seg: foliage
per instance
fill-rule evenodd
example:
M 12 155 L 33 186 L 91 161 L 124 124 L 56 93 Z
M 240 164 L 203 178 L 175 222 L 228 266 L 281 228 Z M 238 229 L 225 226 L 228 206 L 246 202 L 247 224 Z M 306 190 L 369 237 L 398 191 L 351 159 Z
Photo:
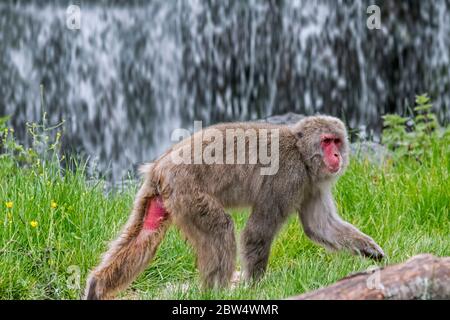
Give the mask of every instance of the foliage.
M 81 297 L 88 272 L 97 264 L 109 241 L 117 236 L 131 209 L 137 186 L 131 186 L 119 192 L 105 193 L 103 181 L 90 182 L 81 171 L 67 171 L 62 175 L 53 174 L 47 165 L 42 175 L 36 174 L 34 169 L 18 168 L 14 176 L 0 162 L 0 240 L 0 299 L 77 299 Z M 441 256 L 450 256 L 448 233 L 450 229 L 449 197 L 450 183 L 450 150 L 434 140 L 431 150 L 433 155 L 424 159 L 422 163 L 404 157 L 394 164 L 387 162 L 381 167 L 366 161 L 352 161 L 348 171 L 338 182 L 335 192 L 337 205 L 343 218 L 374 238 L 383 248 L 389 258 L 382 263 L 398 263 L 416 254 L 427 252 Z M 241 286 L 233 290 L 203 291 L 198 286 L 199 281 L 193 250 L 176 229 L 171 229 L 150 266 L 120 297 L 132 299 L 279 299 L 330 284 L 351 273 L 364 270 L 374 265 L 373 261 L 345 253 L 332 253 L 312 243 L 304 234 L 294 214 L 278 235 L 273 246 L 267 274 L 259 284 L 253 287 Z M 234 210 L 232 214 L 237 230 L 241 231 L 248 216 L 248 210 Z
M 42 124 L 29 126 L 29 134 L 33 142 L 29 151 L 16 142 L 5 117 L 0 120 L 2 132 L 8 131 L 7 136 L 3 136 L 0 160 L 0 261 L 0 299 L 77 299 L 81 297 L 88 271 L 99 262 L 99 257 L 106 249 L 109 240 L 115 237 L 128 217 L 136 190 L 136 185 L 106 193 L 103 180 L 90 181 L 83 170 L 68 170 L 61 174 L 57 128 L 47 125 L 45 117 Z M 355 159 L 344 176 L 338 181 L 335 191 L 337 205 L 342 217 L 373 237 L 383 248 L 388 257 L 383 263 L 394 263 L 403 261 L 413 255 L 426 252 L 441 256 L 450 255 L 448 236 L 450 228 L 450 204 L 450 148 L 440 140 L 450 135 L 448 129 L 441 134 L 428 123 L 433 120 L 427 116 L 416 120 L 418 131 L 429 133 L 428 156 L 422 157 L 421 163 L 402 155 L 394 165 L 389 161 L 380 166 L 367 161 Z M 170 229 L 151 265 L 120 297 L 132 299 L 279 299 L 328 285 L 349 274 L 372 267 L 375 262 L 343 252 L 332 253 L 312 243 L 304 234 L 294 214 L 278 235 L 273 245 L 267 275 L 255 286 L 240 285 L 234 289 L 211 291 L 201 291 L 193 251 L 176 229 Z M 393 143 L 410 139 L 410 132 L 401 128 L 406 124 L 403 120 L 387 117 L 388 124 L 395 124 L 385 139 L 394 149 L 399 147 Z M 242 229 L 248 216 L 248 210 L 236 210 L 231 212 L 238 232 Z M 417 112 L 427 111 L 429 103 L 422 99 L 417 104 L 426 108 Z M 393 138 L 394 131 L 398 138 Z
M 49 125 L 46 112 L 44 110 L 41 123 L 26 123 L 26 127 L 28 136 L 31 140 L 31 146 L 27 148 L 23 144 L 19 143 L 15 137 L 13 128 L 6 126 L 10 117 L 8 116 L 0 118 L 0 136 L 1 140 L 0 151 L 0 160 L 4 168 L 9 168 L 13 174 L 19 167 L 31 168 L 42 174 L 45 166 L 50 166 L 58 171 L 60 162 L 64 159 L 64 156 L 60 157 L 61 149 L 61 130 L 57 129 L 62 128 L 64 121 L 55 125 Z M 45 109 L 43 93 L 43 88 L 41 85 L 41 101 L 43 109 Z
M 433 142 L 437 139 L 443 139 L 444 143 L 449 141 L 450 126 L 444 130 L 440 127 L 435 114 L 432 111 L 432 104 L 427 94 L 417 95 L 415 101 L 416 105 L 413 109 L 414 113 L 412 117 L 404 117 L 394 114 L 390 114 L 383 116 L 384 122 L 384 129 L 382 133 L 382 141 L 390 150 L 394 151 L 394 157 L 397 159 L 404 157 L 411 157 L 417 160 L 423 159 L 429 152 Z

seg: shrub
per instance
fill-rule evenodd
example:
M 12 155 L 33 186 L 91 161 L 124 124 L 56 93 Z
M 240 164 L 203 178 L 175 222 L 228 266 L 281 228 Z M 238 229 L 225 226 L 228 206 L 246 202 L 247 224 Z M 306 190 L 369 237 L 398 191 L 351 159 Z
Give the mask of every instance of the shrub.
M 394 158 L 412 157 L 418 161 L 429 154 L 434 142 L 442 138 L 446 144 L 450 139 L 450 126 L 444 129 L 440 127 L 436 116 L 432 111 L 432 104 L 427 94 L 417 95 L 415 101 L 416 105 L 413 109 L 413 117 L 404 117 L 394 114 L 388 114 L 383 116 L 383 124 L 384 128 L 382 134 L 382 142 L 393 152 Z
M 0 117 L 0 136 L 1 140 L 0 149 L 0 160 L 3 168 L 7 168 L 14 172 L 19 167 L 36 169 L 39 173 L 43 172 L 44 167 L 49 167 L 58 168 L 60 163 L 65 158 L 60 156 L 61 152 L 61 131 L 64 121 L 55 125 L 48 125 L 47 112 L 43 112 L 41 123 L 26 123 L 27 133 L 31 139 L 31 146 L 27 148 L 23 144 L 19 143 L 15 137 L 13 128 L 8 126 L 8 121 L 11 116 Z M 41 102 L 44 110 L 43 88 L 41 85 Z

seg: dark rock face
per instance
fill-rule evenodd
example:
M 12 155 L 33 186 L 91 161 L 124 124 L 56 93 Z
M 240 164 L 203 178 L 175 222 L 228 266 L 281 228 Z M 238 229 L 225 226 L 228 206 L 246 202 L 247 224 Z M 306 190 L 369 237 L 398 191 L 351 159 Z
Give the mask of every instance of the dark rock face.
M 299 121 L 305 117 L 304 115 L 298 114 L 291 112 L 282 115 L 278 115 L 270 116 L 266 118 L 258 120 L 258 121 L 271 123 L 274 124 L 294 124 Z
M 359 159 L 366 160 L 366 159 L 371 162 L 380 165 L 387 159 L 391 157 L 391 152 L 384 146 L 378 143 L 369 141 L 362 141 L 358 142 L 350 144 L 350 149 L 353 156 Z

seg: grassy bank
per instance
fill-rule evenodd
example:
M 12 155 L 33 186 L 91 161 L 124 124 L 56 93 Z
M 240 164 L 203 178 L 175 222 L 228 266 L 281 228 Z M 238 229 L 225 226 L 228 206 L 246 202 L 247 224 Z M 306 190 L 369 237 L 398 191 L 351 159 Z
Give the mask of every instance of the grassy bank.
M 7 118 L 0 118 L 0 182 L 0 299 L 76 299 L 81 298 L 88 270 L 97 264 L 109 241 L 115 237 L 128 216 L 138 184 L 107 192 L 101 179 L 88 179 L 83 167 L 65 171 L 60 168 L 60 133 L 53 133 L 59 126 L 47 127 L 44 113 L 43 125 L 27 124 L 33 143 L 29 150 L 17 143 L 12 130 L 6 127 Z M 415 116 L 411 119 L 390 115 L 385 117 L 386 128 L 381 138 L 392 152 L 382 164 L 374 164 L 364 157 L 353 158 L 347 172 L 338 182 L 334 191 L 339 211 L 343 218 L 374 238 L 383 248 L 388 258 L 380 264 L 401 262 L 414 255 L 425 252 L 450 257 L 450 126 L 442 130 L 435 120 L 428 97 L 424 95 L 416 98 Z M 309 241 L 302 230 L 297 217 L 293 215 L 281 231 L 273 245 L 267 274 L 259 284 L 253 287 L 241 285 L 236 288 L 218 291 L 202 291 L 198 286 L 199 280 L 193 251 L 176 229 L 171 228 L 151 266 L 119 297 L 133 299 L 279 299 L 328 285 L 349 274 L 374 266 L 374 262 L 345 252 L 331 253 Z M 243 228 L 248 212 L 232 211 L 238 233 Z M 414 128 L 404 126 L 409 121 L 414 123 Z
M 53 167 L 13 167 L 6 156 L 0 160 L 0 279 L 0 299 L 75 299 L 81 296 L 87 271 L 98 262 L 99 256 L 127 218 L 137 185 L 119 192 L 104 193 L 103 182 L 88 183 L 82 170 L 63 173 Z M 382 167 L 363 160 L 353 160 L 349 169 L 336 186 L 335 193 L 339 209 L 343 217 L 374 238 L 384 249 L 389 258 L 384 263 L 396 263 L 421 252 L 428 252 L 441 256 L 450 255 L 450 148 L 436 139 L 429 150 L 430 156 L 421 162 L 408 158 L 386 162 Z M 121 297 L 127 298 L 163 298 L 186 299 L 223 298 L 240 299 L 281 298 L 317 288 L 329 284 L 350 273 L 361 270 L 373 265 L 372 261 L 344 253 L 330 253 L 310 242 L 301 230 L 296 215 L 292 217 L 274 242 L 267 275 L 258 286 L 251 288 L 242 286 L 235 289 L 215 292 L 203 292 L 197 287 L 198 279 L 193 251 L 176 230 L 172 229 L 162 245 L 154 262 Z M 238 229 L 242 229 L 248 213 L 235 211 L 233 215 Z

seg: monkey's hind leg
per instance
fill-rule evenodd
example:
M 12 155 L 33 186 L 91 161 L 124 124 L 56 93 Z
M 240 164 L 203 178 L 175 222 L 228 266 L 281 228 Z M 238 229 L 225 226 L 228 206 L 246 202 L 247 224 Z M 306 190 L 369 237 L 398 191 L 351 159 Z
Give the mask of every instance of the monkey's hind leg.
M 143 187 L 137 197 L 133 211 L 124 229 L 121 234 L 111 245 L 108 251 L 105 253 L 99 266 L 92 271 L 88 279 L 85 295 L 85 298 L 89 300 L 96 299 L 105 299 L 112 298 L 114 293 L 124 288 L 132 282 L 139 273 L 143 271 L 154 255 L 170 223 L 167 217 L 167 213 L 164 209 L 160 197 L 154 196 L 150 198 L 144 195 Z
M 181 230 L 196 250 L 197 254 L 197 263 L 202 281 L 203 286 L 207 288 L 220 288 L 228 286 L 235 268 L 236 252 L 236 246 L 233 221 L 229 214 L 227 214 L 221 204 L 214 198 L 207 194 L 201 193 L 200 194 L 180 195 L 176 197 L 177 207 L 177 212 L 174 211 L 173 217 L 173 221 Z

